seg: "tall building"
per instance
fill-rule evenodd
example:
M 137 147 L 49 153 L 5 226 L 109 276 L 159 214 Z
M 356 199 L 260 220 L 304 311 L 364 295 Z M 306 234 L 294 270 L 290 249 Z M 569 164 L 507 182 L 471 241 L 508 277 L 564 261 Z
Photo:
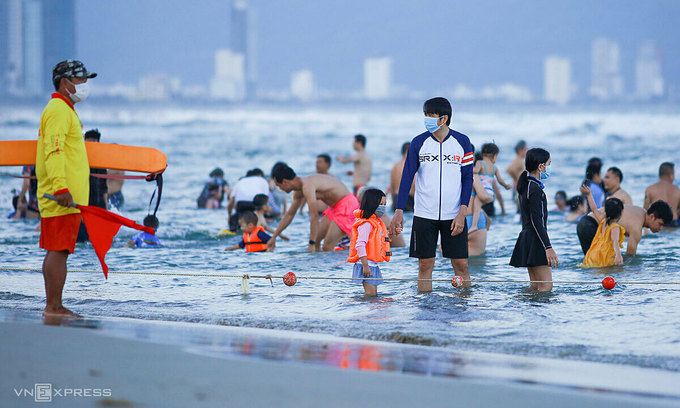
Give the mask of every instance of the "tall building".
M 233 101 L 238 101 L 243 100 L 246 96 L 245 65 L 245 59 L 243 54 L 235 52 L 229 49 L 223 49 L 215 51 L 215 74 L 211 80 L 210 89 L 211 96 L 215 99 L 219 99 Z
M 255 21 L 255 17 L 252 11 L 248 7 L 245 1 L 241 0 L 236 0 L 232 3 L 231 14 L 230 48 L 234 53 L 241 54 L 244 58 L 244 66 L 246 85 L 246 93 L 248 97 L 254 96 L 257 77 L 257 65 L 255 47 L 255 40 L 256 41 L 254 29 Z
M 308 101 L 314 99 L 317 93 L 316 86 L 313 73 L 309 70 L 302 70 L 292 73 L 291 78 L 290 91 L 292 96 L 296 99 L 303 101 Z
M 623 81 L 620 72 L 620 51 L 618 43 L 605 38 L 597 38 L 592 45 L 592 81 L 590 91 L 590 95 L 603 101 L 617 98 L 621 96 L 623 92 Z
M 23 19 L 22 23 L 23 33 L 23 90 L 26 95 L 35 96 L 43 93 L 43 75 L 46 75 L 43 71 L 43 47 L 42 24 L 42 0 L 23 0 Z
M 653 41 L 648 41 L 640 46 L 635 68 L 636 88 L 636 97 L 643 100 L 661 97 L 664 95 L 664 90 L 665 84 L 662 72 L 662 61 L 661 54 Z
M 569 103 L 572 95 L 571 72 L 571 62 L 569 59 L 557 56 L 550 56 L 545 58 L 544 63 L 544 97 L 546 101 L 560 105 L 565 105 Z
M 76 58 L 75 0 L 43 0 L 42 23 L 43 64 L 42 69 L 43 87 L 47 90 L 53 90 L 51 74 L 52 70 L 57 63 L 64 60 Z
M 367 58 L 364 62 L 364 96 L 370 100 L 381 100 L 389 98 L 392 92 L 393 60 L 389 57 L 380 57 L 376 58 Z

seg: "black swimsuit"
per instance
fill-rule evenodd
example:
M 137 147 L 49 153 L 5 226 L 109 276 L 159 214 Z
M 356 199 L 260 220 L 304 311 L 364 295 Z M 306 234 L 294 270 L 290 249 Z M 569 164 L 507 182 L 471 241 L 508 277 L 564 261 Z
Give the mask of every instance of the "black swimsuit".
M 547 232 L 547 200 L 544 192 L 542 183 L 534 177 L 529 175 L 527 178 L 527 184 L 519 196 L 519 205 L 522 222 L 522 230 L 519 235 L 511 258 L 510 265 L 517 267 L 528 267 L 548 265 L 546 251 L 551 245 Z

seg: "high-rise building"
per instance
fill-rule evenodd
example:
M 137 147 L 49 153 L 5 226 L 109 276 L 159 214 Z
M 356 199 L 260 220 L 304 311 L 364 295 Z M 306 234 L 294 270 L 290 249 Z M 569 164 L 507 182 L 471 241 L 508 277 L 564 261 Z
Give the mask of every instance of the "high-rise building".
M 246 93 L 249 98 L 255 94 L 255 87 L 257 79 L 257 65 L 255 47 L 255 33 L 253 28 L 255 24 L 255 17 L 252 11 L 248 7 L 246 2 L 242 0 L 235 0 L 232 4 L 231 15 L 230 49 L 235 53 L 240 54 L 244 57 L 244 66 L 246 86 Z
M 42 0 L 23 0 L 23 19 L 22 23 L 23 33 L 23 89 L 25 94 L 33 96 L 43 94 L 43 75 L 46 75 L 43 71 L 43 47 L 42 24 Z
M 290 91 L 292 96 L 297 99 L 303 101 L 308 101 L 314 99 L 317 93 L 316 86 L 313 73 L 309 70 L 302 70 L 292 73 L 291 78 Z
M 636 86 L 636 97 L 645 100 L 664 96 L 664 80 L 662 72 L 662 61 L 661 54 L 653 41 L 647 41 L 640 46 L 635 68 Z
M 76 59 L 76 51 L 75 0 L 43 0 L 42 23 L 43 64 L 42 69 L 42 74 L 44 90 L 53 90 L 51 71 L 58 62 L 68 59 Z
M 544 97 L 546 101 L 560 105 L 564 105 L 568 104 L 572 96 L 571 71 L 571 62 L 569 59 L 557 56 L 550 56 L 545 58 L 544 63 Z
M 364 62 L 364 96 L 370 100 L 382 100 L 390 97 L 392 90 L 393 60 L 389 57 L 380 57 L 376 58 L 367 58 Z
M 592 45 L 592 81 L 590 91 L 591 96 L 595 97 L 601 100 L 606 100 L 615 99 L 621 96 L 623 92 L 623 81 L 620 72 L 620 51 L 618 43 L 605 38 L 597 38 Z
M 216 99 L 235 101 L 243 100 L 246 96 L 245 67 L 245 59 L 243 54 L 237 53 L 229 49 L 224 49 L 215 51 L 215 74 L 211 80 L 210 89 L 211 96 Z

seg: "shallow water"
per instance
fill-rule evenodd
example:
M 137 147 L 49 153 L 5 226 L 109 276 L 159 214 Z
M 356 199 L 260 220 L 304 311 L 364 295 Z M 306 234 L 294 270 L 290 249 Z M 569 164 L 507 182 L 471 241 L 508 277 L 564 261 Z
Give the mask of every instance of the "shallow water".
M 438 281 L 431 294 L 417 294 L 414 282 L 387 282 L 380 286 L 378 299 L 364 300 L 362 286 L 345 280 L 299 280 L 296 286 L 287 287 L 279 280 L 250 279 L 249 295 L 242 295 L 240 278 L 112 275 L 106 281 L 101 274 L 70 273 L 63 302 L 78 312 L 93 316 L 116 316 L 293 330 L 478 351 L 605 362 L 680 371 L 680 318 L 674 309 L 680 297 L 680 286 L 634 285 L 618 286 L 610 293 L 597 284 L 557 285 L 550 295 L 525 294 L 523 283 L 479 283 L 464 291 Z M 294 239 L 289 243 L 278 240 L 276 253 L 254 254 L 221 251 L 239 239 L 216 236 L 226 225 L 225 211 L 195 210 L 195 200 L 211 168 L 222 166 L 231 185 L 250 168 L 260 167 L 267 172 L 276 161 L 285 160 L 301 174 L 313 173 L 316 154 L 350 154 L 353 133 L 368 135 L 368 151 L 374 161 L 374 186 L 387 188 L 390 167 L 398 159 L 401 144 L 421 132 L 422 120 L 418 107 L 323 110 L 180 108 L 143 107 L 135 109 L 87 105 L 80 110 L 85 130 L 97 126 L 103 133 L 102 141 L 157 147 L 169 156 L 158 233 L 166 247 L 158 250 L 135 250 L 121 247 L 134 232 L 122 229 L 106 259 L 112 270 L 176 273 L 280 275 L 293 270 L 298 276 L 351 277 L 351 269 L 342 253 L 314 254 L 305 252 L 309 224 L 307 215 L 297 216 L 286 233 Z M 545 112 L 528 110 L 509 112 L 466 112 L 454 115 L 453 128 L 469 135 L 475 146 L 494 139 L 501 149 L 498 166 L 504 170 L 513 157 L 512 148 L 519 138 L 552 151 L 553 173 L 545 188 L 549 198 L 560 188 L 576 195 L 587 159 L 595 154 L 603 158 L 605 169 L 616 164 L 625 173 L 623 186 L 640 206 L 646 186 L 655 181 L 659 163 L 676 160 L 680 145 L 680 118 L 675 112 Z M 637 258 L 627 259 L 625 265 L 600 271 L 577 268 L 582 258 L 574 224 L 565 223 L 561 214 L 550 214 L 549 233 L 562 265 L 552 273 L 555 280 L 599 282 L 607 273 L 620 281 L 680 281 L 680 240 L 676 232 L 666 231 L 643 238 Z M 527 271 L 507 266 L 520 227 L 511 215 L 495 218 L 489 234 L 486 256 L 469 259 L 471 275 L 477 279 L 527 280 Z M 39 248 L 35 221 L 13 222 L 0 219 L 0 265 L 38 268 L 44 254 Z M 44 305 L 43 281 L 40 272 L 0 270 L 0 307 L 38 312 Z M 31 139 L 36 135 L 41 107 L 4 109 L 0 114 L 0 139 Z M 142 181 L 125 181 L 125 216 L 142 221 L 154 186 Z M 416 261 L 408 257 L 408 248 L 395 248 L 393 260 L 382 268 L 384 277 L 416 278 Z M 89 244 L 79 244 L 69 263 L 71 269 L 99 270 L 98 260 Z M 10 191 L 20 186 L 19 180 L 0 177 L 1 210 L 10 212 Z M 452 271 L 448 260 L 437 258 L 434 278 L 451 279 Z M 334 161 L 330 171 L 351 184 L 344 172 L 352 167 Z M 509 192 L 503 192 L 510 215 L 515 211 Z M 410 217 L 406 217 L 406 239 L 410 231 Z M 18 167 L 1 170 L 19 174 Z

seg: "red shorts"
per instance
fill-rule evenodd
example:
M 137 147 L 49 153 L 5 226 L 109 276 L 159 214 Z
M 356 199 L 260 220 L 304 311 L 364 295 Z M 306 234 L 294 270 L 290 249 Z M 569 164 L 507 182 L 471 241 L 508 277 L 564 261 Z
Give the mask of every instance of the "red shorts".
M 74 253 L 79 228 L 81 223 L 81 213 L 45 218 L 41 218 L 40 248 L 50 251 L 67 251 L 70 253 Z
M 351 194 L 348 194 L 339 201 L 333 206 L 324 211 L 323 215 L 327 216 L 330 220 L 336 223 L 340 229 L 348 235 L 351 235 L 352 227 L 356 219 L 354 215 L 354 210 L 359 209 L 360 205 L 355 195 Z

